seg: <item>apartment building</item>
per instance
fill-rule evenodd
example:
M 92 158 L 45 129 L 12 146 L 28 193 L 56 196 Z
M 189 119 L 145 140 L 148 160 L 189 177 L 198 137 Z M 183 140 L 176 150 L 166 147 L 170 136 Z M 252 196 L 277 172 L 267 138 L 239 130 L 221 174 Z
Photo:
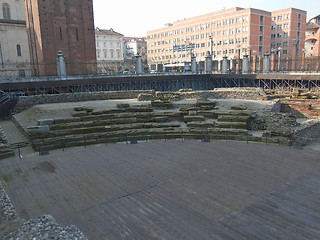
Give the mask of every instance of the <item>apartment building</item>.
M 283 49 L 287 56 L 291 56 L 293 50 L 289 51 L 289 47 L 295 44 L 297 56 L 301 51 L 301 47 L 304 43 L 305 19 L 306 12 L 295 9 L 287 9 L 273 13 L 262 10 L 250 8 L 247 9 L 236 7 L 173 22 L 160 29 L 151 30 L 147 32 L 148 54 L 148 62 L 150 69 L 161 70 L 168 65 L 172 66 L 176 65 L 181 67 L 185 62 L 190 62 L 190 53 L 194 54 L 198 62 L 204 62 L 208 52 L 212 54 L 214 60 L 220 60 L 226 55 L 230 60 L 241 58 L 245 55 L 255 56 L 262 56 L 266 53 L 270 53 L 276 46 L 280 47 L 279 43 L 281 40 L 281 48 L 285 39 L 283 32 L 280 38 L 280 31 L 277 27 L 280 23 L 280 16 L 278 21 L 278 16 L 283 15 L 289 15 L 288 20 L 280 24 L 289 24 L 288 29 L 288 49 Z M 279 37 L 271 39 L 273 33 Z M 275 16 L 277 21 L 271 23 Z M 276 29 L 270 27 L 276 25 Z M 285 29 L 282 25 L 281 30 Z
M 292 8 L 287 8 L 289 9 L 285 9 L 272 12 L 271 39 L 271 51 L 282 55 L 282 58 L 287 58 L 285 57 L 293 58 L 302 56 L 305 43 L 306 23 L 306 11 L 301 10 Z
M 0 0 L 0 6 L 2 7 L 2 11 L 0 11 L 0 59 L 1 63 L 0 68 L 0 77 L 23 77 L 31 75 L 30 68 L 30 59 L 28 41 L 27 33 L 26 28 L 26 22 L 24 6 L 24 0 Z
M 305 52 L 305 56 L 308 57 L 319 57 L 320 55 L 320 15 L 317 16 L 308 21 L 306 28 L 306 33 Z

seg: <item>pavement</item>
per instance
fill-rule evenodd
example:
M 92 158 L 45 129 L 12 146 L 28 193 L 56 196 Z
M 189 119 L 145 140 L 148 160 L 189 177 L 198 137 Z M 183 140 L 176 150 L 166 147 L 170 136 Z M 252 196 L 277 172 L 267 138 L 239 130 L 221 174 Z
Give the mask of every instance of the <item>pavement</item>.
M 51 152 L 45 156 L 30 155 L 20 159 L 16 157 L 0 161 L 0 179 L 19 216 L 25 220 L 47 214 L 52 215 L 60 226 L 75 225 L 90 239 L 320 239 L 320 208 L 317 204 L 320 200 L 320 161 L 319 152 L 310 150 L 302 150 L 281 146 L 274 146 L 261 144 L 215 141 L 204 143 L 197 141 L 158 141 L 154 142 L 140 142 L 136 144 L 118 144 L 83 147 Z

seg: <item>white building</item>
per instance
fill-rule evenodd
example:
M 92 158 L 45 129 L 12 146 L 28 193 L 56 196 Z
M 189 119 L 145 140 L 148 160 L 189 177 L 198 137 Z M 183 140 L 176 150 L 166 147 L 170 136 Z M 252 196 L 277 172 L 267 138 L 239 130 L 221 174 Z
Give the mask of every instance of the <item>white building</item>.
M 122 71 L 122 65 L 124 61 L 123 35 L 114 31 L 112 28 L 108 30 L 96 28 L 95 32 L 96 42 L 96 52 L 98 67 L 98 73 L 106 73 L 108 72 L 113 73 L 117 73 Z
M 26 20 L 25 15 L 24 0 L 0 0 L 0 5 L 2 9 L 0 12 L 0 77 L 4 78 L 7 77 L 22 77 L 31 75 L 30 66 L 30 57 L 27 32 L 26 29 Z

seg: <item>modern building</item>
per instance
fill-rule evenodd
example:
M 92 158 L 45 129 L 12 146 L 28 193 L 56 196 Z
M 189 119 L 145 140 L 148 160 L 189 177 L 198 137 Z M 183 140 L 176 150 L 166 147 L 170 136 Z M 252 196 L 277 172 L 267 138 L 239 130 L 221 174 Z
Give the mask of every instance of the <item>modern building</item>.
M 95 28 L 96 49 L 96 53 L 98 66 L 98 73 L 117 73 L 124 70 L 122 70 L 124 59 L 124 52 L 123 39 L 124 35 L 117 32 L 112 29 L 103 29 Z
M 30 69 L 30 65 L 29 48 L 26 27 L 24 4 L 24 0 L 0 0 L 0 4 L 2 8 L 0 12 L 0 77 L 23 77 L 31 75 Z
M 221 60 L 225 55 L 230 60 L 236 60 L 243 57 L 243 55 L 260 56 L 270 52 L 281 40 L 281 46 L 286 41 L 284 35 L 284 26 L 281 26 L 283 36 L 277 35 L 280 31 L 277 27 L 284 24 L 289 24 L 288 43 L 288 48 L 294 44 L 296 47 L 296 54 L 299 55 L 303 51 L 301 47 L 304 43 L 305 19 L 306 12 L 295 9 L 288 9 L 273 13 L 261 10 L 250 8 L 246 9 L 235 7 L 182 20 L 171 23 L 160 29 L 152 30 L 147 32 L 148 54 L 148 63 L 151 69 L 161 71 L 169 67 L 183 67 L 190 61 L 191 53 L 195 56 L 198 62 L 203 65 L 207 54 L 211 53 L 214 60 Z M 290 16 L 287 20 L 281 23 L 277 19 L 281 14 Z M 289 52 L 285 47 L 283 55 L 290 57 L 293 51 Z M 273 33 L 280 37 L 276 40 L 271 38 Z M 277 21 L 271 23 L 275 16 Z M 270 27 L 276 25 L 276 29 Z M 297 37 L 298 31 L 300 35 Z M 297 40 L 294 43 L 293 39 Z
M 60 50 L 65 57 L 66 69 L 66 75 L 92 74 L 97 72 L 96 58 L 95 35 L 92 0 L 67 0 L 63 1 L 47 0 L 25 0 L 26 14 L 26 23 L 29 41 L 32 70 L 34 76 L 48 76 L 57 75 L 57 55 Z
M 320 55 L 320 15 L 317 16 L 308 21 L 306 28 L 306 32 L 305 51 L 306 57 L 319 57 Z
M 287 8 L 289 9 L 285 9 L 272 12 L 271 39 L 271 51 L 282 55 L 282 58 L 294 58 L 302 56 L 305 43 L 306 23 L 306 11 L 301 10 L 292 8 Z

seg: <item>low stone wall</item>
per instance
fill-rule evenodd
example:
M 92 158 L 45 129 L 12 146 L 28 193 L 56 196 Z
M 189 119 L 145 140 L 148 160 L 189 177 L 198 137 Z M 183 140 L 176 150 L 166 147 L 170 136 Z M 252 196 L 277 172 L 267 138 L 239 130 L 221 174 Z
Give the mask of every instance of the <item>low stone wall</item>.
M 154 91 L 131 90 L 133 91 L 120 91 L 98 92 L 82 92 L 76 93 L 54 94 L 39 95 L 31 96 L 24 96 L 20 97 L 18 102 L 16 106 L 16 114 L 34 105 L 41 104 L 57 103 L 70 102 L 93 101 L 98 100 L 121 99 L 133 99 L 137 98 L 140 93 L 151 93 Z
M 56 103 L 69 102 L 92 101 L 98 100 L 121 99 L 128 99 L 153 100 L 154 98 L 159 99 L 177 100 L 186 99 L 206 99 L 210 98 L 215 99 L 234 99 L 257 100 L 263 100 L 267 98 L 263 90 L 259 88 L 222 88 L 209 91 L 193 91 L 190 89 L 183 91 L 183 90 L 176 92 L 157 92 L 150 90 L 141 90 L 119 91 L 97 92 L 82 92 L 76 93 L 56 94 L 52 94 L 29 96 L 24 96 L 20 97 L 15 109 L 16 113 L 18 113 L 34 105 L 41 104 Z M 144 98 L 141 98 L 141 94 L 145 96 Z M 151 98 L 145 97 L 149 95 Z

